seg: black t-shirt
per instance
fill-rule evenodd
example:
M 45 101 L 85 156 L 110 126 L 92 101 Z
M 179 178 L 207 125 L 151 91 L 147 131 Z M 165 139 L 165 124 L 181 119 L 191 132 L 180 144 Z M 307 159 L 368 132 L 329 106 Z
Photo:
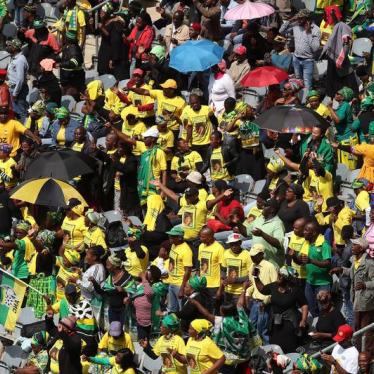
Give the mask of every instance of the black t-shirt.
M 319 332 L 325 333 L 329 333 L 333 336 L 337 333 L 338 327 L 341 325 L 346 324 L 346 321 L 342 314 L 338 309 L 334 308 L 333 310 L 326 314 L 321 314 L 318 319 L 316 326 L 316 331 Z
M 298 219 L 304 217 L 306 218 L 310 216 L 310 212 L 308 204 L 302 200 L 296 200 L 296 204 L 291 207 L 287 207 L 288 203 L 287 201 L 283 201 L 278 212 L 278 216 L 282 221 L 284 225 L 286 233 L 293 231 L 293 223 Z

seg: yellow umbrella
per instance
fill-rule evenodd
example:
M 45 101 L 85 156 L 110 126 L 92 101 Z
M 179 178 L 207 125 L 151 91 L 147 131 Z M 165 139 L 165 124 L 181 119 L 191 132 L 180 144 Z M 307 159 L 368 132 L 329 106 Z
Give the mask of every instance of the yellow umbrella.
M 68 183 L 52 178 L 41 178 L 39 179 L 29 179 L 19 185 L 12 190 L 11 198 L 37 205 L 60 207 L 66 206 L 68 201 L 72 198 L 78 199 L 84 206 L 88 206 L 87 203 L 78 191 Z

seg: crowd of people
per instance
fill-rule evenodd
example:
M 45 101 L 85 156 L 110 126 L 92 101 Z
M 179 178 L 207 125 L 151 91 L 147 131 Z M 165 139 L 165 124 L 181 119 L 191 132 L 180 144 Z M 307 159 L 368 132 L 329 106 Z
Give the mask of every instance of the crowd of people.
M 39 4 L 16 0 L 11 11 L 6 1 L 0 1 L 0 31 L 10 23 L 17 25 L 16 37 L 0 40 L 11 58 L 6 70 L 0 70 L 0 273 L 2 269 L 30 285 L 22 307 L 32 307 L 36 318 L 45 320 L 45 329 L 34 334 L 29 341 L 29 354 L 24 367 L 15 369 L 18 374 L 51 373 L 137 373 L 141 353 L 151 360 L 161 359 L 161 373 L 227 374 L 256 373 L 373 373 L 374 335 L 369 329 L 362 338 L 353 339 L 354 332 L 374 323 L 374 81 L 374 48 L 355 57 L 351 44 L 359 38 L 374 41 L 374 9 L 371 1 L 316 0 L 316 11 L 297 10 L 292 0 L 269 0 L 275 13 L 261 18 L 227 21 L 224 14 L 244 0 L 201 0 L 163 1 L 155 7 L 156 18 L 136 0 L 127 5 L 108 0 L 99 9 L 98 24 L 89 10 L 100 3 L 95 0 L 65 0 L 53 5 L 60 10 L 61 18 L 52 26 L 38 15 Z M 63 150 L 86 162 L 92 171 L 67 180 L 83 197 L 67 199 L 65 206 L 36 204 L 11 198 L 14 188 L 30 178 L 31 166 L 47 152 Z M 224 48 L 223 59 L 203 72 L 182 73 L 170 66 L 171 54 L 189 40 L 207 40 Z M 299 133 L 260 128 L 256 119 L 270 109 L 287 105 L 318 113 L 320 121 Z M 251 106 L 242 81 L 254 68 L 276 66 L 289 74 L 288 80 L 268 86 L 265 93 Z M 100 42 L 94 69 L 98 77 L 86 81 L 86 35 L 94 34 Z M 112 74 L 117 82 L 106 88 L 98 75 Z M 63 104 L 66 95 L 83 105 L 79 111 Z M 323 60 L 328 67 L 322 80 L 317 78 L 315 68 Z M 311 355 L 336 342 L 335 347 L 314 359 Z M 110 222 L 107 213 L 113 211 L 118 219 Z M 300 353 L 293 362 L 288 353 Z M 243 189 L 243 174 L 249 183 Z

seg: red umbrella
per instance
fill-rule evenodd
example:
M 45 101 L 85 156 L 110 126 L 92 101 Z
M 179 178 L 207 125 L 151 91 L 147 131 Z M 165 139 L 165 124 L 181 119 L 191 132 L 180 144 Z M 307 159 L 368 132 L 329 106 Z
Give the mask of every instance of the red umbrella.
M 240 82 L 242 86 L 247 87 L 263 87 L 275 84 L 278 84 L 288 79 L 288 73 L 283 70 L 276 67 L 270 66 L 263 66 L 265 67 L 260 67 L 253 70 L 248 73 Z

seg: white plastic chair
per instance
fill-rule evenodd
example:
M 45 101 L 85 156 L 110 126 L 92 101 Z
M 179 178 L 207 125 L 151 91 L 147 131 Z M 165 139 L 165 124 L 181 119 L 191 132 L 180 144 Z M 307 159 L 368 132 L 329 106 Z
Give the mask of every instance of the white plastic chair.
M 76 103 L 75 99 L 71 96 L 69 95 L 65 95 L 61 97 L 61 106 L 63 106 L 69 110 L 71 112 L 74 110 Z
M 40 95 L 39 90 L 36 88 L 32 88 L 29 92 L 27 96 L 27 102 L 31 105 L 37 101 L 38 99 L 39 101 Z
M 82 118 L 84 114 L 82 113 L 82 109 L 85 102 L 86 101 L 80 101 L 76 103 L 74 110 L 74 112 L 80 116 L 82 116 Z
M 352 53 L 360 57 L 364 57 L 364 53 L 370 53 L 372 47 L 372 43 L 370 39 L 368 38 L 358 38 L 353 41 L 352 48 Z
M 2 31 L 3 36 L 8 39 L 13 38 L 16 36 L 17 32 L 17 27 L 16 25 L 12 23 L 7 23 L 9 24 L 5 24 Z
M 127 79 L 119 81 L 118 86 L 119 89 L 123 89 L 127 87 L 127 83 L 129 82 L 129 79 Z
M 340 177 L 342 182 L 346 182 L 348 177 L 348 173 L 350 172 L 348 168 L 345 164 L 337 163 L 336 175 Z
M 111 88 L 116 84 L 116 79 L 113 75 L 109 74 L 105 74 L 103 75 L 98 77 L 98 79 L 102 81 L 104 88 L 104 90 L 108 90 L 106 89 Z
M 6 69 L 11 59 L 11 57 L 7 51 L 3 50 L 4 51 L 0 51 L 0 69 Z

